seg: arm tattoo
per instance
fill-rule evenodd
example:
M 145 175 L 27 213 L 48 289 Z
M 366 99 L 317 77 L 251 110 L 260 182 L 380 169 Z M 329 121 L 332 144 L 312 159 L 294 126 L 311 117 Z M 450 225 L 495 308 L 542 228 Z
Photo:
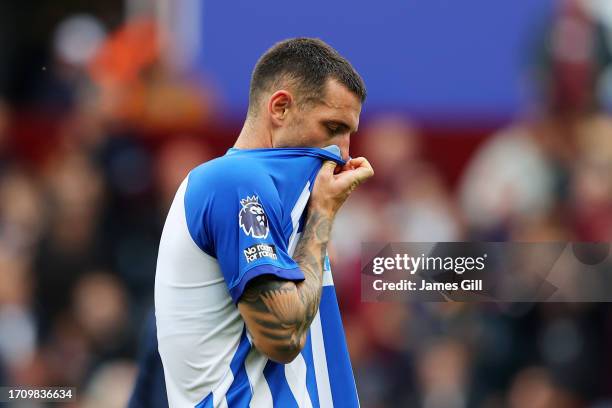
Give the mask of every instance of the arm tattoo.
M 294 255 L 294 259 L 300 266 L 305 276 L 305 280 L 296 285 L 299 290 L 300 299 L 304 307 L 305 311 L 306 331 L 318 311 L 322 291 L 323 271 L 324 260 L 331 230 L 331 219 L 315 210 L 308 214 L 308 219 L 301 238 L 296 247 Z
M 328 241 L 331 230 L 331 218 L 313 209 L 308 215 L 306 224 L 293 256 L 303 272 L 305 279 L 300 282 L 284 281 L 270 275 L 263 275 L 250 282 L 239 301 L 247 308 L 251 318 L 257 325 L 257 333 L 251 333 L 254 337 L 258 335 L 273 344 L 277 344 L 276 348 L 280 351 L 291 353 L 298 351 L 303 347 L 308 329 L 318 310 L 322 292 L 323 266 Z

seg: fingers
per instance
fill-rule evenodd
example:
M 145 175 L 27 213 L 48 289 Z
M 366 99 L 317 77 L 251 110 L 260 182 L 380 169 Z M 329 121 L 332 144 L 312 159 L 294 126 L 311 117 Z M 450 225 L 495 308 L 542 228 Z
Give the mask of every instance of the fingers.
M 367 167 L 372 168 L 372 167 L 369 162 L 365 157 L 356 157 L 358 158 L 353 158 L 349 160 L 346 164 L 350 166 L 353 170 L 359 167 Z
M 350 159 L 346 161 L 346 162 L 342 168 L 342 171 L 354 170 L 357 165 L 358 162 L 359 164 L 359 160 L 351 158 Z
M 368 160 L 363 157 L 355 157 L 357 158 L 352 158 L 346 163 L 353 167 L 357 167 L 358 166 L 365 161 L 367 161 Z
M 357 173 L 357 177 L 362 181 L 366 181 L 365 180 L 370 178 L 374 175 L 374 171 L 371 165 L 367 159 L 363 157 L 359 157 L 351 160 L 351 164 Z
M 350 177 L 351 179 L 360 183 L 370 178 L 375 174 L 372 167 L 367 159 L 363 157 L 359 157 L 349 160 L 344 167 L 346 170 L 340 175 L 343 177 Z
M 341 171 L 337 174 L 333 174 L 338 168 L 336 163 L 332 161 L 325 161 L 323 164 L 315 182 L 310 199 L 310 208 L 316 207 L 320 211 L 328 212 L 333 216 L 356 187 L 368 178 L 372 177 L 373 173 L 372 167 L 365 158 L 358 158 L 349 160 L 345 165 L 340 168 Z
M 320 174 L 323 173 L 323 175 L 332 177 L 331 176 L 333 175 L 337 165 L 336 162 L 332 161 L 325 161 L 320 171 Z

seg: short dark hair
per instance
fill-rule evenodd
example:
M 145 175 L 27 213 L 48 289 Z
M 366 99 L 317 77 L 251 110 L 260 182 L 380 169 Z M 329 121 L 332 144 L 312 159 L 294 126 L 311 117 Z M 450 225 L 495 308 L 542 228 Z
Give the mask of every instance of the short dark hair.
M 321 99 L 323 90 L 328 79 L 331 78 L 336 80 L 359 98 L 362 103 L 366 100 L 366 89 L 363 80 L 349 62 L 334 49 L 320 39 L 308 38 L 295 38 L 282 41 L 274 45 L 261 56 L 254 68 L 251 79 L 249 98 L 249 111 L 251 112 L 259 97 L 262 92 L 268 90 L 274 85 L 279 85 L 284 81 L 291 81 L 301 93 L 296 95 L 300 102 L 315 99 Z

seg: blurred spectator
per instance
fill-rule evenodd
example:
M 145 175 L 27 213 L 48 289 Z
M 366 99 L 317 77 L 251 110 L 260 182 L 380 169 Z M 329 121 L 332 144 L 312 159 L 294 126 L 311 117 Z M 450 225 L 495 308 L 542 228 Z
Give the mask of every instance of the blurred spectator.
M 83 408 L 124 408 L 129 397 L 131 389 L 133 385 L 135 374 L 135 368 L 133 363 L 125 361 L 113 361 L 106 364 L 97 372 L 84 392 L 82 399 L 82 404 Z
M 65 295 L 73 290 L 77 279 L 84 270 L 99 263 L 104 259 L 103 246 L 99 241 L 100 236 L 96 234 L 100 217 L 102 186 L 99 172 L 83 154 L 77 152 L 60 155 L 50 163 L 46 183 L 48 198 L 51 207 L 47 209 L 51 215 L 48 219 L 48 228 L 42 238 L 34 263 L 37 276 L 36 298 L 40 309 L 43 335 L 51 322 L 68 308 L 69 297 Z
M 583 405 L 570 394 L 555 387 L 549 375 L 544 368 L 537 367 L 529 367 L 518 373 L 510 391 L 509 398 L 509 408 L 522 407 L 545 408 L 553 407 L 567 408 L 583 406 Z
M 169 207 L 180 184 L 185 178 L 191 169 L 213 158 L 213 155 L 207 147 L 193 138 L 181 137 L 175 137 L 165 144 L 158 153 L 156 166 L 157 172 L 156 176 L 157 184 L 164 210 L 163 216 Z
M 92 349 L 102 358 L 117 357 L 120 349 L 125 343 L 128 332 L 127 326 L 128 322 L 125 312 L 128 306 L 125 291 L 116 277 L 106 272 L 100 271 L 88 272 L 88 273 L 80 279 L 74 291 L 74 298 L 72 308 L 75 321 L 89 342 Z
M 161 51 L 164 36 L 152 18 L 134 18 L 110 36 L 90 62 L 89 69 L 92 79 L 100 89 L 99 106 L 105 117 L 155 129 L 170 129 L 178 126 L 185 127 L 201 125 L 210 119 L 214 113 L 211 94 L 202 89 L 194 89 L 191 84 L 177 77 L 160 61 Z
M 553 171 L 538 145 L 531 135 L 530 130 L 523 128 L 513 128 L 492 136 L 474 157 L 464 175 L 460 193 L 462 208 L 468 223 L 480 239 L 498 240 L 507 238 L 507 226 L 515 220 L 527 218 L 531 221 L 538 219 L 549 211 L 553 203 L 554 184 Z
M 582 241 L 609 241 L 612 236 L 612 185 L 610 181 L 612 177 L 612 119 L 604 116 L 596 116 L 584 122 L 578 133 L 578 153 L 571 185 L 571 201 L 572 209 L 575 214 L 575 223 L 577 238 Z
M 7 249 L 17 254 L 31 255 L 34 246 L 38 241 L 43 231 L 44 212 L 42 196 L 40 187 L 32 177 L 22 170 L 15 168 L 8 168 L 0 179 L 0 240 Z
M 467 364 L 468 358 L 462 345 L 451 340 L 446 340 L 429 344 L 426 349 L 421 351 L 417 367 L 422 396 L 420 405 L 425 408 L 459 408 L 467 406 L 468 369 Z

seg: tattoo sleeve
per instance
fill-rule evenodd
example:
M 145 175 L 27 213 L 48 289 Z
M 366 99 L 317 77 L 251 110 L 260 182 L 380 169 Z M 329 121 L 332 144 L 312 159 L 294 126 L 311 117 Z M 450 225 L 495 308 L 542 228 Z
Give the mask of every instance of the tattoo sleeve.
M 322 291 L 323 265 L 331 228 L 331 218 L 313 209 L 308 215 L 307 221 L 293 256 L 303 272 L 305 278 L 302 282 L 284 281 L 270 275 L 261 276 L 249 282 L 238 304 L 241 313 L 254 340 L 255 346 L 271 358 L 285 363 L 294 359 L 304 346 L 307 331 L 318 310 Z

